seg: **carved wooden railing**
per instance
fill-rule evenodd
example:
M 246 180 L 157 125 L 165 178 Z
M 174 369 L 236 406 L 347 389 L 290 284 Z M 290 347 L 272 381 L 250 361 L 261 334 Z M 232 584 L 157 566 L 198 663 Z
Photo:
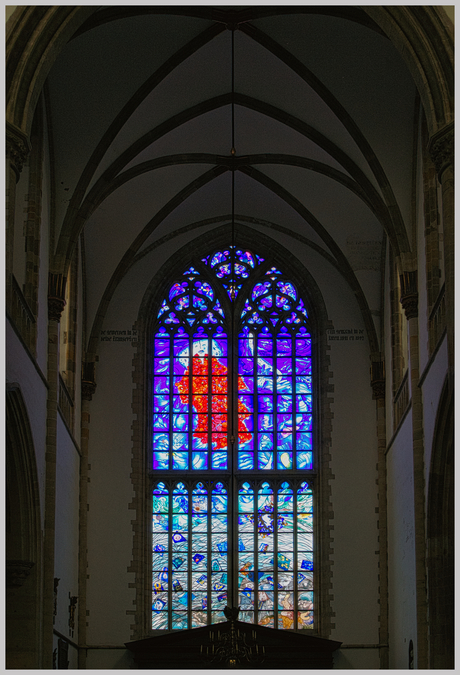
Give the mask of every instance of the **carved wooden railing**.
M 59 407 L 62 414 L 70 430 L 73 431 L 73 427 L 74 405 L 72 398 L 62 377 L 59 374 Z
M 401 383 L 394 397 L 393 405 L 394 413 L 394 429 L 397 428 L 403 416 L 406 411 L 409 404 L 409 390 L 408 371 L 406 371 Z
M 34 355 L 35 350 L 35 327 L 36 319 L 26 300 L 18 283 L 14 276 L 12 278 L 12 319 L 20 335 L 24 342 Z
M 429 332 L 429 348 L 430 354 L 432 354 L 438 343 L 443 332 L 446 327 L 445 291 L 445 285 L 443 285 L 437 299 L 429 316 L 428 326 Z

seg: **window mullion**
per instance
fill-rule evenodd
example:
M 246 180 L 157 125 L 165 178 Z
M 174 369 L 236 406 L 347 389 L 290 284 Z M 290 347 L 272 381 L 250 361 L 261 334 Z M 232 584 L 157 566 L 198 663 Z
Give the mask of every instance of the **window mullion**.
M 294 577 L 293 581 L 294 591 L 294 628 L 298 630 L 298 558 L 298 541 L 297 536 L 293 536 L 294 544 Z M 297 515 L 298 511 L 297 498 L 298 481 L 292 481 L 293 491 L 293 528 L 295 533 L 297 530 Z
M 278 625 L 278 570 L 278 530 L 277 526 L 278 522 L 278 490 L 275 484 L 273 486 L 274 500 L 273 519 L 274 540 L 273 547 L 273 558 L 274 572 L 273 576 L 274 580 L 274 627 L 276 628 Z

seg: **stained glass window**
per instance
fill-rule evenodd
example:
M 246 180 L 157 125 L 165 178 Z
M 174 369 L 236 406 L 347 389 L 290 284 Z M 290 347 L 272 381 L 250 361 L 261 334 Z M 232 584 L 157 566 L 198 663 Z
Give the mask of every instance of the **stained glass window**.
M 312 357 L 308 312 L 293 282 L 279 269 L 251 251 L 229 246 L 197 261 L 174 280 L 159 305 L 153 343 L 152 434 L 153 519 L 152 524 L 152 629 L 161 630 L 192 628 L 224 621 L 223 607 L 240 605 L 240 620 L 274 628 L 299 630 L 314 628 L 313 573 L 313 483 L 315 472 Z

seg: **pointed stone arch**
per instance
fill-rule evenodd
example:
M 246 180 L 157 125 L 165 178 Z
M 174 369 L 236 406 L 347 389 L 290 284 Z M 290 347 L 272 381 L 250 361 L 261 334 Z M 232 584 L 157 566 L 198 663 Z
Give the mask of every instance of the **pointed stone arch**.
M 12 384 L 7 386 L 6 405 L 6 578 L 7 583 L 6 602 L 6 668 L 40 668 L 41 572 L 41 529 L 39 489 L 34 447 L 28 413 L 19 385 Z

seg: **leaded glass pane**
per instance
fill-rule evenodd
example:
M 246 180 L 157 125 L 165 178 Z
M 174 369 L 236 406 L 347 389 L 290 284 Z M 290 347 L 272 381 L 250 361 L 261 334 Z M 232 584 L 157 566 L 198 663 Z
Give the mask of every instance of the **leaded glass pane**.
M 243 621 L 281 629 L 301 629 L 313 627 L 313 513 L 311 488 L 297 474 L 314 469 L 314 428 L 311 342 L 307 311 L 293 283 L 250 251 L 230 246 L 208 256 L 190 267 L 172 284 L 157 313 L 158 324 L 153 341 L 152 428 L 152 470 L 156 480 L 153 496 L 152 542 L 152 629 L 167 630 L 197 627 L 225 620 L 222 609 L 233 601 L 228 594 L 234 583 Z M 228 557 L 233 534 L 230 530 L 228 484 L 217 478 L 233 468 L 260 474 L 253 484 L 242 479 L 238 494 L 238 533 L 235 569 Z M 242 310 L 233 322 L 225 313 L 231 302 Z M 194 474 L 195 479 L 187 483 L 185 476 Z

